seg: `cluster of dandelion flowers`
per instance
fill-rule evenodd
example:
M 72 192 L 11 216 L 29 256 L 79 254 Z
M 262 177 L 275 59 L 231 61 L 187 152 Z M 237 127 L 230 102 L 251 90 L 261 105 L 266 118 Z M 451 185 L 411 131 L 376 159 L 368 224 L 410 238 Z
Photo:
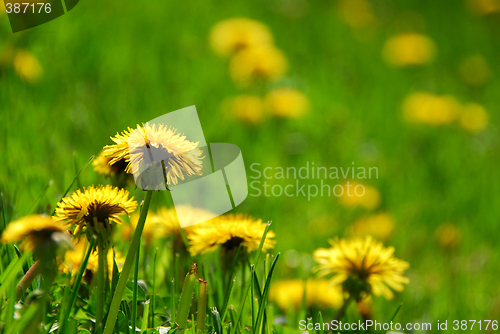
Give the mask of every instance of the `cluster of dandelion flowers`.
M 55 220 L 51 217 L 46 215 L 31 215 L 22 218 L 9 224 L 2 234 L 1 241 L 3 244 L 18 242 L 22 242 L 21 247 L 29 251 L 43 250 L 47 251 L 47 246 L 56 246 L 62 242 L 69 242 L 69 236 L 66 232 L 66 228 L 64 224 Z
M 68 223 L 75 226 L 74 234 L 78 237 L 85 233 L 90 240 L 92 235 L 100 235 L 102 231 L 110 234 L 113 222 L 122 223 L 120 216 L 129 214 L 133 212 L 137 209 L 137 203 L 133 197 L 129 198 L 129 191 L 107 185 L 96 187 L 92 186 L 84 189 L 83 191 L 78 190 L 69 196 L 64 198 L 57 204 L 56 213 L 57 219 Z
M 364 238 L 340 239 L 334 239 L 330 240 L 331 248 L 326 249 L 322 248 L 316 250 L 313 254 L 313 258 L 319 264 L 315 269 L 321 277 L 333 274 L 332 284 L 342 284 L 343 290 L 349 293 L 351 297 L 359 300 L 372 292 L 377 296 L 382 295 L 388 299 L 393 299 L 393 293 L 391 289 L 397 291 L 402 291 L 405 284 L 409 283 L 409 279 L 403 276 L 404 271 L 409 268 L 409 263 L 405 261 L 398 259 L 393 256 L 395 249 L 392 247 L 384 247 L 382 243 L 374 240 L 369 236 Z
M 241 215 L 228 214 L 213 219 L 206 222 L 194 225 L 187 236 L 189 241 L 189 252 L 193 255 L 202 254 L 213 251 L 221 246 L 228 251 L 237 249 L 240 245 L 249 252 L 257 250 L 259 246 L 267 225 L 259 219 L 257 220 L 247 216 Z M 276 242 L 272 238 L 276 237 L 273 231 L 268 231 L 263 246 L 263 251 L 273 248 Z
M 198 148 L 198 142 L 192 142 L 186 139 L 186 137 L 175 129 L 162 124 L 153 124 L 145 123 L 143 126 L 137 125 L 137 129 L 129 128 L 116 136 L 111 138 L 116 144 L 104 146 L 104 155 L 110 159 L 109 164 L 113 165 L 122 161 L 127 163 L 125 170 L 128 173 L 139 173 L 146 163 L 151 162 L 149 157 L 162 157 L 162 162 L 165 174 L 161 173 L 157 175 L 162 180 L 155 180 L 159 183 L 164 183 L 164 175 L 166 176 L 167 184 L 178 184 L 178 178 L 185 180 L 184 173 L 189 176 L 198 175 L 202 175 L 202 150 Z

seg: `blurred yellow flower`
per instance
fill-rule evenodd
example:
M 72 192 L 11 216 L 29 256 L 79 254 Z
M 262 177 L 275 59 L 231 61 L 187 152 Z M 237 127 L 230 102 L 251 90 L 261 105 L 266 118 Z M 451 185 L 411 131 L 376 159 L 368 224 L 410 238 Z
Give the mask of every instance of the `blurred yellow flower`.
M 371 3 L 365 0 L 340 0 L 338 3 L 338 8 L 339 14 L 342 20 L 352 28 L 364 28 L 373 26 L 376 22 Z
M 257 96 L 253 95 L 241 95 L 228 99 L 223 102 L 222 108 L 225 113 L 230 115 L 238 119 L 251 124 L 257 124 L 261 122 L 263 118 L 264 114 L 264 104 L 261 98 Z
M 112 165 L 125 161 L 127 164 L 125 171 L 132 174 L 136 171 L 139 171 L 149 153 L 148 150 L 157 150 L 156 154 L 159 156 L 170 156 L 165 162 L 165 168 L 167 183 L 176 185 L 179 177 L 183 181 L 185 178 L 184 173 L 189 176 L 202 174 L 202 150 L 197 148 L 198 144 L 187 140 L 183 134 L 177 133 L 176 129 L 167 126 L 163 124 L 152 124 L 146 123 L 142 125 L 137 125 L 137 129 L 129 128 L 116 136 L 110 138 L 116 143 L 113 145 L 108 145 L 104 147 L 104 153 L 105 157 L 111 159 L 109 163 Z M 164 177 L 163 173 L 158 173 L 159 180 L 153 180 L 160 184 L 164 184 Z M 134 149 L 129 152 L 129 143 Z
M 491 71 L 485 59 L 480 55 L 478 54 L 467 57 L 460 62 L 459 68 L 459 72 L 464 82 L 470 85 L 476 86 L 480 86 L 485 84 L 489 79 L 491 75 Z
M 250 217 L 242 215 L 226 214 L 205 222 L 193 225 L 191 230 L 187 236 L 189 240 L 189 252 L 193 255 L 202 254 L 213 251 L 222 245 L 227 251 L 238 248 L 240 244 L 249 252 L 254 251 L 258 249 L 263 235 L 267 225 L 260 219 L 256 220 Z M 273 238 L 275 237 L 274 231 L 269 231 L 264 242 L 263 251 L 273 248 L 276 242 Z
M 422 92 L 411 93 L 404 101 L 402 108 L 407 122 L 424 123 L 432 125 L 437 125 L 448 124 L 455 120 L 461 111 L 461 107 L 458 101 L 454 98 L 450 96 L 438 96 L 430 93 Z
M 366 209 L 371 210 L 375 209 L 380 205 L 381 197 L 379 191 L 375 188 L 358 182 L 352 181 L 347 181 L 343 186 L 343 193 L 339 198 L 341 203 L 345 206 L 350 207 L 356 207 L 360 206 Z
M 265 99 L 265 105 L 267 110 L 272 114 L 279 117 L 297 118 L 303 115 L 307 112 L 309 106 L 309 102 L 306 96 L 300 92 L 294 89 L 288 88 L 279 88 L 281 89 L 276 89 L 268 93 Z
M 112 165 L 110 164 L 111 158 L 106 156 L 102 150 L 97 157 L 96 157 L 92 163 L 92 165 L 97 173 L 107 176 L 113 176 L 125 173 L 125 169 L 127 166 L 127 162 L 123 159 L 118 161 Z
M 443 223 L 436 228 L 435 233 L 435 237 L 439 245 L 445 249 L 452 249 L 459 245 L 462 239 L 462 233 L 460 229 L 456 226 L 450 223 Z
M 395 249 L 392 247 L 385 248 L 381 242 L 373 240 L 370 236 L 364 238 L 340 239 L 331 239 L 329 242 L 332 247 L 327 249 L 323 248 L 317 249 L 313 254 L 313 258 L 319 264 L 314 268 L 322 278 L 333 273 L 332 284 L 342 284 L 343 290 L 347 292 L 358 301 L 364 298 L 372 292 L 376 295 L 382 295 L 387 299 L 393 299 L 393 293 L 391 289 L 402 292 L 404 288 L 403 284 L 409 284 L 409 279 L 403 276 L 404 271 L 409 268 L 409 263 L 405 261 L 398 259 L 393 256 Z
M 122 223 L 120 216 L 132 213 L 137 209 L 137 203 L 133 197 L 129 199 L 129 191 L 108 185 L 96 187 L 92 186 L 84 189 L 84 191 L 78 190 L 61 200 L 57 205 L 56 211 L 57 219 L 77 226 L 74 233 L 77 237 L 82 233 L 88 232 L 92 234 L 99 234 L 99 228 L 94 224 L 101 224 L 104 229 L 107 233 L 111 232 L 111 222 Z
M 214 51 L 220 55 L 227 56 L 234 54 L 236 52 L 249 47 L 253 47 L 265 45 L 272 45 L 273 41 L 272 35 L 266 26 L 260 22 L 245 18 L 232 18 L 218 23 L 213 27 L 210 33 L 210 43 Z
M 65 225 L 60 222 L 56 221 L 51 217 L 46 215 L 29 215 L 8 224 L 1 237 L 1 242 L 5 244 L 16 242 L 22 242 L 21 247 L 29 251 L 33 251 L 37 249 L 42 249 L 42 250 L 51 244 L 62 242 L 68 242 L 68 237 Z
M 295 279 L 277 281 L 272 284 L 269 293 L 269 299 L 276 302 L 276 303 L 284 312 L 292 308 L 295 310 L 299 310 L 303 301 L 304 293 L 304 286 L 306 285 L 306 307 L 308 308 L 315 307 L 319 309 L 329 308 L 334 309 L 339 309 L 343 303 L 343 295 L 342 288 L 338 285 L 335 286 L 331 285 L 330 280 L 322 279 L 308 279 L 306 284 L 303 280 Z
M 486 15 L 496 13 L 500 13 L 500 0 L 467 0 L 467 4 L 470 9 L 474 12 L 479 15 Z
M 399 67 L 422 65 L 430 63 L 434 60 L 436 52 L 436 46 L 433 40 L 426 36 L 414 33 L 407 33 L 401 34 L 392 37 L 387 40 L 383 48 L 383 58 L 390 64 Z
M 257 81 L 272 81 L 281 77 L 286 71 L 288 65 L 285 57 L 280 50 L 272 46 L 257 46 L 255 47 L 247 48 L 236 53 L 230 61 L 229 70 L 234 81 L 244 86 L 245 86 Z
M 394 220 L 389 214 L 385 213 L 380 213 L 358 219 L 349 229 L 350 235 L 359 237 L 364 236 L 370 235 L 380 240 L 387 240 L 391 234 L 394 227 Z
M 483 130 L 487 127 L 489 120 L 489 116 L 487 112 L 484 107 L 476 103 L 469 103 L 464 105 L 460 114 L 459 119 L 459 124 L 465 129 L 470 132 L 478 132 Z
M 71 273 L 72 276 L 76 275 L 83 261 L 86 254 L 86 248 L 88 244 L 83 238 L 77 239 L 73 239 L 73 249 L 69 250 L 65 253 L 64 260 L 59 267 L 60 272 Z M 96 251 L 92 251 L 89 258 L 84 276 L 90 278 L 89 281 L 91 281 L 92 275 L 96 273 L 99 265 L 98 256 L 99 249 L 97 246 Z M 109 276 L 112 277 L 114 263 L 113 262 L 113 250 L 109 250 L 107 253 L 107 262 L 108 268 L 107 268 Z M 121 253 L 117 252 L 115 255 L 115 260 L 119 270 L 123 265 L 125 260 Z
M 182 216 L 184 225 L 183 229 L 185 234 L 188 235 L 194 227 L 192 225 L 209 220 L 217 215 L 207 210 L 187 205 L 176 205 L 175 208 L 167 208 L 163 207 L 158 210 L 153 220 L 157 225 L 161 225 L 164 231 L 166 236 L 178 236 L 180 233 L 180 224 L 178 219 L 178 215 Z
M 19 77 L 26 81 L 30 83 L 34 83 L 38 82 L 44 72 L 41 65 L 37 58 L 34 55 L 27 51 L 19 51 L 14 57 L 13 63 L 15 71 Z

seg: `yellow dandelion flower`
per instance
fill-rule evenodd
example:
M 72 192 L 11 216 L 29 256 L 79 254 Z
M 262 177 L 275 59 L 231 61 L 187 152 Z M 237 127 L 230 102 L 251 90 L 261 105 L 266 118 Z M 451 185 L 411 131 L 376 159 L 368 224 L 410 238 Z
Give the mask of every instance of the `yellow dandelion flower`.
M 295 118 L 303 116 L 307 111 L 309 107 L 309 102 L 306 96 L 302 93 L 294 89 L 288 88 L 279 88 L 281 89 L 276 89 L 267 94 L 265 99 L 266 109 L 272 114 L 276 116 L 281 117 Z
M 500 1 L 498 0 L 467 0 L 467 4 L 470 9 L 471 10 L 475 13 L 479 15 L 487 15 L 496 13 L 500 13 Z
M 92 186 L 84 189 L 84 191 L 78 190 L 69 196 L 64 198 L 57 204 L 56 213 L 57 219 L 76 226 L 75 235 L 78 236 L 82 233 L 87 231 L 93 234 L 98 234 L 96 223 L 102 224 L 106 232 L 111 232 L 111 222 L 122 223 L 120 216 L 132 213 L 137 209 L 137 203 L 133 197 L 129 199 L 129 192 L 123 189 L 107 185 L 96 187 Z
M 347 207 L 361 207 L 370 210 L 376 209 L 380 205 L 381 197 L 379 191 L 375 188 L 358 182 L 352 181 L 348 181 L 343 186 L 343 191 L 339 199 L 342 204 Z
M 153 220 L 164 232 L 166 236 L 180 236 L 180 225 L 178 216 L 182 216 L 186 225 L 183 229 L 185 234 L 189 235 L 194 228 L 195 224 L 209 220 L 216 215 L 207 210 L 186 205 L 176 205 L 175 208 L 167 208 L 163 207 L 158 210 Z
M 107 176 L 115 176 L 124 173 L 127 166 L 127 163 L 123 160 L 116 161 L 114 164 L 110 164 L 111 158 L 106 156 L 102 150 L 97 157 L 96 157 L 92 163 L 92 165 L 97 173 Z
M 369 236 L 364 238 L 340 239 L 332 239 L 329 241 L 332 247 L 327 249 L 323 248 L 317 249 L 313 254 L 313 258 L 319 264 L 315 269 L 321 277 L 333 274 L 332 284 L 342 284 L 344 291 L 349 292 L 354 298 L 358 299 L 372 292 L 377 296 L 382 295 L 388 299 L 393 299 L 393 293 L 391 289 L 397 291 L 403 291 L 405 284 L 409 283 L 409 279 L 403 276 L 404 271 L 409 268 L 409 263 L 405 261 L 398 259 L 393 256 L 395 249 L 392 247 L 385 248 L 382 243 L 374 240 Z
M 10 223 L 4 231 L 1 238 L 1 242 L 4 243 L 22 242 L 21 247 L 29 251 L 33 251 L 44 247 L 49 244 L 59 243 L 61 241 L 66 241 L 68 238 L 64 224 L 56 221 L 51 217 L 46 215 L 30 215 Z
M 43 73 L 43 70 L 41 65 L 37 58 L 34 55 L 27 51 L 19 51 L 14 57 L 13 63 L 15 71 L 19 77 L 26 81 L 30 83 L 34 83 L 38 82 Z
M 137 125 L 137 130 L 130 128 L 111 138 L 116 144 L 104 146 L 104 155 L 112 160 L 108 163 L 113 164 L 125 161 L 127 165 L 125 169 L 126 173 L 133 173 L 137 172 L 144 161 L 149 161 L 149 154 L 148 149 L 154 151 L 153 156 L 168 156 L 168 160 L 164 161 L 167 183 L 176 185 L 179 177 L 183 181 L 185 178 L 183 172 L 188 176 L 197 175 L 202 175 L 202 151 L 197 147 L 199 143 L 195 143 L 188 140 L 174 128 L 161 124 L 153 124 L 145 123 L 143 126 Z M 162 181 L 158 179 L 159 183 L 163 183 L 163 174 L 161 174 Z M 134 149 L 129 152 L 129 145 Z
M 223 102 L 222 107 L 224 113 L 232 116 L 242 121 L 252 124 L 258 124 L 262 121 L 264 114 L 264 104 L 261 98 L 257 96 L 253 95 L 241 95 L 236 97 L 229 99 Z
M 230 73 L 235 82 L 245 86 L 256 81 L 272 81 L 281 77 L 286 71 L 288 65 L 286 59 L 281 51 L 272 46 L 256 46 L 258 47 L 247 48 L 235 54 L 230 63 Z
M 213 27 L 210 33 L 210 43 L 214 51 L 218 54 L 224 56 L 229 56 L 240 50 L 251 47 L 266 45 L 272 45 L 273 41 L 272 35 L 266 26 L 260 22 L 245 18 L 232 18 L 218 23 Z
M 462 233 L 460 229 L 456 226 L 450 223 L 443 223 L 436 228 L 435 233 L 435 237 L 440 246 L 446 249 L 452 249 L 459 245 L 462 239 Z
M 308 279 L 306 284 L 303 280 L 296 279 L 278 281 L 272 284 L 269 293 L 269 299 L 275 302 L 284 312 L 292 308 L 295 310 L 299 310 L 302 304 L 304 293 L 304 285 L 306 285 L 306 305 L 307 308 L 315 307 L 321 309 L 327 308 L 336 309 L 341 308 L 343 301 L 343 293 L 340 286 L 332 286 L 329 280 L 321 279 Z
M 365 28 L 373 26 L 376 22 L 371 3 L 365 0 L 340 0 L 338 3 L 338 8 L 339 14 L 342 20 L 352 28 L 358 29 L 361 28 Z
M 478 54 L 469 56 L 462 60 L 459 66 L 459 73 L 463 81 L 468 84 L 474 86 L 482 86 L 490 79 L 491 75 L 491 71 L 489 66 L 484 58 L 481 55 Z
M 436 126 L 450 123 L 456 119 L 460 112 L 462 107 L 456 99 L 450 96 L 438 96 L 430 93 L 422 92 L 417 92 L 410 95 L 404 100 L 402 108 L 405 117 L 408 122 L 429 124 Z
M 459 123 L 462 127 L 468 131 L 473 133 L 482 131 L 486 128 L 489 122 L 489 116 L 487 112 L 484 107 L 476 103 L 469 103 L 464 105 L 460 114 L 459 119 Z
M 397 35 L 388 39 L 383 48 L 383 58 L 391 65 L 399 67 L 422 65 L 430 63 L 434 60 L 436 52 L 436 46 L 433 40 L 426 36 L 414 33 L 407 33 L 403 34 Z
M 75 238 L 73 241 L 73 248 L 69 250 L 65 253 L 64 260 L 59 267 L 59 270 L 64 273 L 71 273 L 72 276 L 76 275 L 84 259 L 86 252 L 86 242 L 81 238 Z M 97 246 L 96 251 L 92 251 L 89 258 L 84 276 L 90 279 L 87 281 L 91 281 L 93 274 L 97 273 L 99 264 L 98 257 L 99 248 Z M 113 251 L 110 249 L 107 253 L 107 258 L 108 272 L 111 278 L 114 264 L 113 261 Z M 118 269 L 120 270 L 124 263 L 124 258 L 120 252 L 116 252 L 115 259 Z
M 353 225 L 349 229 L 350 235 L 359 237 L 369 235 L 373 236 L 381 240 L 387 240 L 391 234 L 394 227 L 394 220 L 388 213 L 384 213 L 377 214 L 361 218 L 355 221 Z
M 227 251 L 238 248 L 240 244 L 249 252 L 257 250 L 267 225 L 260 219 L 256 220 L 248 216 L 228 214 L 221 216 L 200 224 L 193 225 L 191 230 L 187 236 L 189 240 L 189 252 L 193 255 L 202 254 L 213 251 L 222 245 Z M 273 231 L 269 231 L 264 242 L 263 251 L 273 248 L 276 242 L 272 238 L 276 237 Z

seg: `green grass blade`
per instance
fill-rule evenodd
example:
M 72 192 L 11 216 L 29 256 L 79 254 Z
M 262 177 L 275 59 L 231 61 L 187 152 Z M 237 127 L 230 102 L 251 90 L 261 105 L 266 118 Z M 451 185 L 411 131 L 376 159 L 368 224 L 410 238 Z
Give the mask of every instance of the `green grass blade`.
M 280 253 L 278 253 L 275 258 L 272 264 L 271 265 L 264 289 L 262 294 L 262 298 L 259 309 L 259 312 L 257 316 L 257 321 L 254 330 L 258 330 L 259 329 L 262 322 L 266 305 L 268 295 L 270 287 L 270 283 L 273 275 L 275 266 L 280 256 Z
M 132 320 L 131 324 L 132 330 L 135 334 L 136 329 L 137 313 L 137 305 L 138 283 L 138 274 L 139 270 L 140 254 L 140 247 L 141 243 L 139 240 L 139 244 L 138 249 L 136 255 L 135 263 L 134 276 L 133 295 L 132 306 Z
M 189 310 L 190 308 L 194 290 L 197 279 L 198 270 L 196 264 L 192 264 L 191 268 L 186 277 L 181 294 L 178 311 L 177 321 L 180 329 L 185 329 L 187 326 L 187 321 L 189 314 Z

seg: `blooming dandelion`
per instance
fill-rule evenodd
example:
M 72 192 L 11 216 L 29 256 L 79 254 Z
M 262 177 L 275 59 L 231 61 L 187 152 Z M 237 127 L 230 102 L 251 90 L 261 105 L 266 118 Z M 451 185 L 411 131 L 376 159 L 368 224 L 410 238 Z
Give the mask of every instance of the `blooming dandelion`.
M 398 67 L 403 67 L 430 64 L 434 60 L 436 52 L 436 46 L 433 40 L 424 35 L 413 33 L 403 34 L 397 35 L 388 39 L 383 48 L 383 57 L 389 64 Z
M 19 51 L 14 57 L 13 63 L 15 71 L 19 77 L 28 82 L 32 84 L 38 82 L 41 77 L 43 73 L 42 67 L 38 59 L 34 55 L 27 51 Z
M 272 46 L 259 46 L 257 47 L 247 48 L 235 54 L 231 60 L 229 70 L 231 75 L 235 82 L 243 86 L 247 86 L 254 82 L 265 81 L 273 81 L 283 76 L 287 69 L 288 65 L 286 58 L 280 50 Z
M 162 169 L 165 173 L 159 173 L 157 176 L 161 178 L 151 181 L 155 184 L 164 184 L 164 175 L 168 184 L 178 185 L 178 179 L 184 180 L 185 176 L 202 175 L 202 150 L 197 147 L 199 143 L 187 140 L 185 136 L 177 132 L 177 130 L 162 124 L 153 124 L 145 123 L 143 126 L 137 125 L 137 129 L 129 128 L 116 136 L 111 138 L 116 144 L 104 146 L 104 156 L 110 159 L 109 165 L 113 165 L 117 163 L 127 163 L 125 169 L 126 173 L 136 174 L 141 170 L 142 166 L 150 160 L 150 154 L 157 156 L 166 157 L 163 161 Z
M 468 131 L 472 133 L 476 133 L 481 131 L 485 129 L 488 125 L 489 121 L 489 116 L 487 112 L 484 107 L 476 103 L 469 103 L 464 105 L 459 116 L 458 120 L 461 127 Z
M 369 235 L 373 236 L 380 240 L 387 240 L 391 234 L 395 225 L 394 220 L 389 214 L 385 213 L 377 213 L 379 214 L 372 215 L 358 219 L 353 224 L 348 230 L 350 235 L 358 237 Z
M 457 118 L 461 111 L 461 105 L 456 99 L 450 96 L 440 96 L 424 92 L 417 92 L 410 95 L 404 100 L 402 108 L 405 117 L 408 122 L 415 123 L 422 123 L 436 126 L 451 123 Z
M 210 33 L 210 43 L 214 51 L 218 54 L 224 56 L 228 56 L 233 54 L 238 51 L 251 47 L 266 45 L 272 45 L 273 39 L 269 29 L 263 24 L 257 21 L 245 18 L 232 18 L 218 23 L 213 27 Z
M 120 216 L 129 214 L 133 212 L 137 209 L 137 203 L 133 197 L 129 198 L 129 191 L 108 185 L 106 186 L 90 187 L 86 188 L 82 191 L 78 190 L 69 196 L 64 198 L 57 204 L 56 212 L 57 220 L 65 222 L 76 227 L 73 234 L 78 237 L 83 234 L 86 234 L 90 240 L 93 234 L 99 236 L 103 230 L 106 234 L 105 239 L 108 240 L 108 236 L 111 232 L 112 228 L 112 223 L 121 223 L 123 222 Z
M 306 96 L 302 93 L 294 89 L 288 88 L 281 88 L 272 91 L 266 95 L 265 102 L 266 108 L 273 116 L 288 118 L 297 118 L 303 116 L 308 110 L 309 106 L 309 102 Z
M 244 122 L 251 124 L 260 124 L 264 116 L 264 103 L 260 97 L 253 95 L 241 95 L 227 100 L 223 102 L 222 108 L 225 114 L 227 114 Z
M 365 185 L 358 182 L 348 181 L 343 186 L 343 190 L 342 194 L 339 198 L 341 203 L 345 206 L 350 208 L 361 207 L 370 210 L 374 210 L 379 206 L 381 201 L 381 197 L 379 191 L 375 188 L 371 186 Z
M 260 244 L 261 240 L 266 228 L 266 224 L 260 219 L 256 220 L 248 216 L 229 214 L 218 217 L 206 222 L 194 225 L 188 235 L 189 243 L 189 252 L 193 255 L 202 254 L 216 250 L 221 245 L 225 250 L 230 251 L 238 248 L 240 244 L 249 252 L 257 250 Z M 273 248 L 276 242 L 273 238 L 275 237 L 274 232 L 269 231 L 263 245 L 263 251 Z
M 331 239 L 329 242 L 332 248 L 321 248 L 314 251 L 313 258 L 318 264 L 315 268 L 320 277 L 334 275 L 332 279 L 332 284 L 341 284 L 344 291 L 348 292 L 350 296 L 358 300 L 372 293 L 378 296 L 382 295 L 387 299 L 393 299 L 393 293 L 391 289 L 397 291 L 403 291 L 404 285 L 409 283 L 409 279 L 403 276 L 404 271 L 409 268 L 409 263 L 405 261 L 398 259 L 393 256 L 395 249 L 392 247 L 384 247 L 382 243 L 368 236 L 364 238 L 340 239 Z
M 304 286 L 306 285 L 306 307 L 308 308 L 315 307 L 321 309 L 327 308 L 338 309 L 342 306 L 343 300 L 343 293 L 340 286 L 332 286 L 329 280 L 323 279 L 308 279 L 306 284 L 303 280 L 296 279 L 278 281 L 272 284 L 269 294 L 269 299 L 276 302 L 276 303 L 282 310 L 286 311 L 291 308 L 294 310 L 299 310 L 303 300 L 304 294 Z

